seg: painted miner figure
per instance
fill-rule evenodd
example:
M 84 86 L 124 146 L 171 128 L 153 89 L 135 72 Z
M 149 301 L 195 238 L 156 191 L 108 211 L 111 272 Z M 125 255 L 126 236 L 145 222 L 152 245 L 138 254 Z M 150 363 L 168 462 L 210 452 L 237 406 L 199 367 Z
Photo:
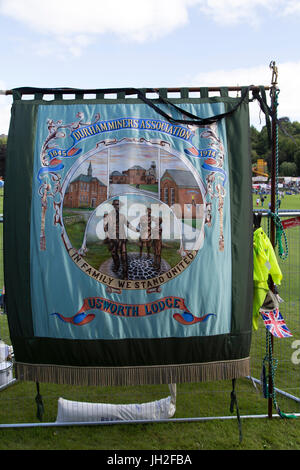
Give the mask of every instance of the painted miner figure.
M 120 213 L 120 201 L 116 198 L 112 203 L 114 210 L 105 215 L 104 222 L 104 231 L 106 234 L 106 238 L 113 261 L 113 270 L 116 274 L 118 272 L 121 264 L 122 264 L 122 279 L 128 279 L 128 270 L 127 247 L 127 238 L 126 227 L 135 232 L 140 231 L 132 225 L 130 223 L 126 218 L 124 214 Z
M 161 263 L 162 243 L 162 217 L 156 218 L 156 222 L 152 232 L 153 241 L 152 242 L 154 254 L 154 267 L 158 270 L 162 269 L 161 268 Z
M 147 213 L 144 215 L 140 217 L 140 219 L 138 227 L 140 231 L 140 237 L 139 241 L 140 249 L 140 259 L 142 256 L 143 246 L 144 248 L 144 245 L 147 251 L 147 258 L 150 258 L 151 240 L 151 225 L 152 223 L 151 208 L 147 208 Z
M 160 269 L 161 261 L 162 235 L 162 227 L 161 229 L 162 218 L 152 216 L 151 212 L 151 208 L 147 208 L 147 212 L 145 215 L 141 216 L 140 221 L 138 226 L 140 231 L 140 237 L 139 241 L 140 247 L 140 259 L 145 245 L 147 252 L 147 258 L 150 258 L 150 253 L 151 247 L 153 247 L 154 257 L 154 265 L 156 269 Z

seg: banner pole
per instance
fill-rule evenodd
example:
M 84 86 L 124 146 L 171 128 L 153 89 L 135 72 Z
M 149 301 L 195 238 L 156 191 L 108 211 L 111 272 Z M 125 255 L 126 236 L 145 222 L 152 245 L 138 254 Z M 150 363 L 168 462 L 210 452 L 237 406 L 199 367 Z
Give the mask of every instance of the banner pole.
M 270 67 L 272 70 L 272 75 L 270 91 L 271 96 L 272 126 L 271 156 L 271 205 L 270 209 L 273 214 L 275 214 L 276 208 L 276 188 L 277 168 L 276 170 L 277 163 L 276 159 L 277 149 L 277 117 L 276 94 L 277 86 L 278 70 L 274 60 L 270 63 Z M 268 417 L 272 419 L 273 401 L 273 392 L 272 369 L 272 365 L 270 362 L 269 367 L 269 387 L 268 410 Z M 274 218 L 271 216 L 270 227 L 270 241 L 274 249 L 276 243 Z M 270 340 L 268 345 L 269 351 L 269 356 L 272 361 L 274 343 L 273 345 L 273 335 L 270 335 Z M 275 292 L 274 282 L 271 279 L 271 289 L 274 294 Z
M 101 92 L 101 89 L 84 89 L 62 88 L 41 88 L 41 91 L 45 94 L 53 94 L 58 91 L 58 90 L 64 94 L 73 94 L 79 92 L 89 94 L 93 94 Z M 170 88 L 166 88 L 167 92 L 172 93 L 181 93 L 182 88 L 186 88 L 190 92 L 200 92 L 202 87 L 172 87 Z M 243 88 L 239 86 L 229 86 L 225 88 L 229 91 L 241 91 Z M 34 94 L 34 89 L 32 88 L 22 90 L 22 94 L 26 95 L 30 95 Z M 10 89 L 8 90 L 0 90 L 0 95 L 12 95 L 14 90 Z M 147 88 L 142 89 L 147 93 L 159 92 L 159 88 Z M 208 87 L 208 92 L 220 92 L 222 87 Z M 106 94 L 112 93 L 116 93 L 116 89 L 112 89 L 110 92 L 109 89 L 105 89 Z M 257 89 L 260 87 L 254 85 L 249 89 Z M 271 89 L 268 85 L 263 87 L 267 91 Z M 128 95 L 133 94 L 134 93 L 128 93 Z

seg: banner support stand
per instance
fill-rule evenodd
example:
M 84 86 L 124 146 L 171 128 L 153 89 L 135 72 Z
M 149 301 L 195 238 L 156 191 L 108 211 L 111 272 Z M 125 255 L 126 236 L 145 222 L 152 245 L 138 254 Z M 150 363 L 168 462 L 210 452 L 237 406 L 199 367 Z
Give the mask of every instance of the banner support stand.
M 272 71 L 271 87 L 270 87 L 272 119 L 271 148 L 271 205 L 270 209 L 273 214 L 276 212 L 276 185 L 277 171 L 276 167 L 277 163 L 276 158 L 277 149 L 276 149 L 277 119 L 276 92 L 277 88 L 278 70 L 275 61 L 271 61 L 270 68 Z M 272 419 L 273 401 L 273 392 L 272 369 L 272 364 L 269 364 L 269 387 L 268 410 L 268 417 Z M 273 217 L 271 217 L 270 226 L 270 240 L 273 247 L 275 248 L 276 241 L 275 232 L 275 225 Z M 272 357 L 273 351 L 273 336 L 272 334 L 268 345 L 269 351 L 269 357 Z M 275 287 L 273 282 L 271 279 L 271 289 L 274 294 L 275 292 Z

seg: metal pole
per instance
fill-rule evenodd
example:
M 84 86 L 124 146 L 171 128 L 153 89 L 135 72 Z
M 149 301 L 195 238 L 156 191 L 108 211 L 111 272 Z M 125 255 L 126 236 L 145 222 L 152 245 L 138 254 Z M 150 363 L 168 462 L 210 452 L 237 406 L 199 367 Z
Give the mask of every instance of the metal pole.
M 273 60 L 270 64 L 270 68 L 272 69 L 271 92 L 272 127 L 272 132 L 271 136 L 272 140 L 271 145 L 271 212 L 275 214 L 276 208 L 276 148 L 277 120 L 277 110 L 275 100 L 276 96 L 277 80 L 277 68 Z M 268 407 L 268 416 L 271 420 L 272 417 L 273 403 L 272 393 L 273 395 L 272 370 L 272 366 L 273 365 L 269 364 L 269 392 Z M 270 227 L 270 240 L 274 248 L 275 246 L 275 225 L 274 220 L 271 216 Z M 268 344 L 269 351 L 269 357 L 271 357 L 271 352 L 273 355 L 273 335 L 271 335 L 270 344 Z M 271 285 L 270 287 L 273 292 L 275 291 L 273 282 L 271 279 Z
M 53 422 L 31 423 L 22 423 L 4 424 L 0 424 L 0 429 L 5 428 L 11 428 L 56 427 L 85 426 L 107 426 L 116 424 L 117 426 L 124 425 L 128 425 L 132 424 L 136 425 L 143 424 L 166 423 L 202 422 L 206 421 L 221 420 L 236 420 L 236 416 L 213 416 L 215 417 L 178 418 L 158 420 L 157 419 L 149 420 L 123 420 L 101 421 L 93 421 L 71 422 Z M 260 415 L 241 415 L 240 418 L 243 419 L 264 419 L 268 417 L 265 413 Z M 300 417 L 300 413 L 294 413 L 293 415 L 296 417 Z M 281 416 L 278 414 L 274 414 L 273 417 L 279 418 Z
M 284 391 L 275 387 L 275 391 L 279 394 L 283 395 L 285 397 L 295 401 L 295 402 L 300 403 L 300 398 L 299 398 Z M 255 378 L 251 376 L 247 376 L 246 378 L 257 384 L 262 385 L 262 384 L 261 380 Z
M 94 94 L 101 93 L 101 89 L 85 89 L 63 88 L 40 88 L 41 92 L 44 94 L 53 94 L 59 91 L 64 94 L 73 94 L 77 92 L 88 94 Z M 186 88 L 190 92 L 200 92 L 202 87 L 173 87 L 165 89 L 170 93 L 180 93 L 183 88 Z M 34 88 L 24 88 L 21 94 L 28 95 L 32 95 L 35 93 Z M 159 93 L 159 88 L 143 88 L 144 93 L 152 93 L 154 92 Z M 241 91 L 243 87 L 237 86 L 229 86 L 225 88 L 229 91 Z M 222 87 L 208 87 L 208 92 L 220 92 Z M 13 95 L 13 90 L 0 90 L 0 95 Z M 104 89 L 105 94 L 113 93 L 113 94 L 117 93 L 117 89 Z M 270 90 L 270 86 L 264 86 L 265 91 Z M 250 89 L 258 89 L 259 87 L 253 85 Z M 134 90 L 130 92 L 126 92 L 127 95 L 134 94 Z

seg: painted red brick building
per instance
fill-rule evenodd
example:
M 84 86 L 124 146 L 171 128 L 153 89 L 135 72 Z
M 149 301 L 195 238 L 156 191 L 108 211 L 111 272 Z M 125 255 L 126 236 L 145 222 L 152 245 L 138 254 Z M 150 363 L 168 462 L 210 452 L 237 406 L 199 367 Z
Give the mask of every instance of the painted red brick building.
M 96 207 L 107 199 L 107 186 L 100 180 L 92 175 L 92 167 L 91 162 L 88 169 L 87 175 L 82 174 L 75 178 L 69 185 L 67 190 L 65 194 L 64 203 L 64 207 L 74 208 L 79 207 L 93 208 Z
M 203 200 L 199 186 L 193 175 L 190 171 L 172 169 L 168 169 L 164 173 L 161 179 L 160 186 L 160 197 L 161 201 L 170 206 L 179 205 L 183 215 L 184 213 L 184 206 L 187 205 L 186 210 L 191 213 L 191 218 L 201 217 L 200 212 L 195 210 L 197 205 L 203 204 Z
M 110 183 L 115 184 L 157 184 L 156 166 L 155 162 L 153 162 L 148 170 L 144 168 L 139 165 L 135 165 L 128 169 L 122 172 L 117 171 L 113 171 L 110 175 Z
M 126 175 L 123 171 L 123 173 L 121 173 L 118 171 L 113 171 L 110 175 L 110 183 L 113 184 L 126 184 Z

